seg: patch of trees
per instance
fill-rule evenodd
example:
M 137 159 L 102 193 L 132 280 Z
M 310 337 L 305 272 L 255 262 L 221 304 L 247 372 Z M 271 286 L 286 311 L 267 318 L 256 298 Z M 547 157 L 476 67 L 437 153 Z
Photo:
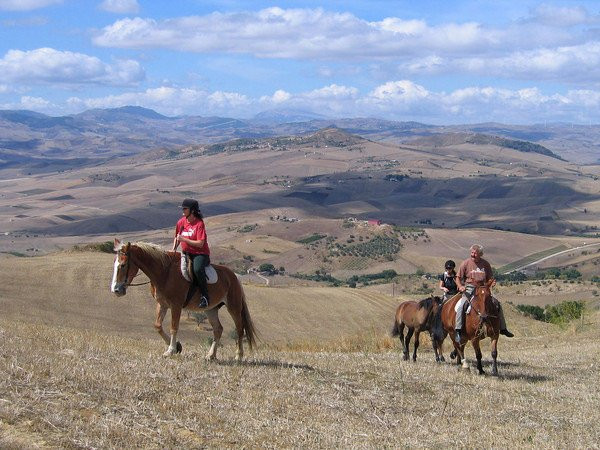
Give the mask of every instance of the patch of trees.
M 580 279 L 582 276 L 581 272 L 574 268 L 551 268 L 544 271 L 539 271 L 532 275 L 526 275 L 525 273 L 517 271 L 511 272 L 507 274 L 496 274 L 495 277 L 498 282 L 518 282 L 534 280 L 549 280 L 553 279 L 572 280 Z
M 258 271 L 261 273 L 265 273 L 269 275 L 275 275 L 286 272 L 285 271 L 285 269 L 282 265 L 278 270 L 273 264 L 269 263 L 263 263 L 258 267 Z
M 337 251 L 343 256 L 348 255 L 358 257 L 368 257 L 372 258 L 385 257 L 387 256 L 392 257 L 400 251 L 402 247 L 402 245 L 398 238 L 394 236 L 382 235 L 378 235 L 368 241 L 363 241 L 356 244 L 349 245 L 343 244 L 337 244 Z
M 322 239 L 326 237 L 327 235 L 315 233 L 312 234 L 312 235 L 302 239 L 301 239 L 295 242 L 303 244 L 308 244 Z
M 528 305 L 517 305 L 516 308 L 520 311 L 533 318 L 540 321 L 556 324 L 558 325 L 567 323 L 573 320 L 580 319 L 585 309 L 585 303 L 582 301 L 564 301 L 559 304 L 542 308 L 538 306 Z
M 351 287 L 355 287 L 357 283 L 367 284 L 372 281 L 382 279 L 388 281 L 394 278 L 398 275 L 396 271 L 392 269 L 388 269 L 378 273 L 370 274 L 359 275 L 355 275 L 351 277 L 347 280 L 347 284 Z

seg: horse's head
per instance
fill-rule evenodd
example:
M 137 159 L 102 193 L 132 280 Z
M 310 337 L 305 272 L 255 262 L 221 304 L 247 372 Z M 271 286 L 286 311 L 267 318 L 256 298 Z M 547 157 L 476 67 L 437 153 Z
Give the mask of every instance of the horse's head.
M 137 273 L 139 268 L 131 261 L 131 245 L 129 242 L 125 244 L 121 243 L 117 238 L 114 242 L 115 259 L 113 277 L 111 285 L 111 292 L 118 296 L 122 296 L 126 294 L 126 290 Z
M 481 322 L 486 322 L 490 318 L 495 316 L 496 312 L 491 302 L 492 298 L 491 289 L 496 283 L 494 279 L 490 279 L 483 285 L 477 286 L 471 302 L 472 306 L 479 317 Z

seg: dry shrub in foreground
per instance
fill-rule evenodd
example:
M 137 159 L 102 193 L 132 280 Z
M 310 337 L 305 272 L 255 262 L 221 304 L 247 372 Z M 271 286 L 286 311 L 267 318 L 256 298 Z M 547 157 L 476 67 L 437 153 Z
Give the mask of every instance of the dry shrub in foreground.
M 0 318 L 0 446 L 5 447 L 93 447 L 97 448 L 300 447 L 442 447 L 593 448 L 600 443 L 598 369 L 599 354 L 597 328 L 583 334 L 521 339 L 518 346 L 503 345 L 500 355 L 500 378 L 483 377 L 430 361 L 431 353 L 425 351 L 416 363 L 401 361 L 397 351 L 346 351 L 292 352 L 261 348 L 241 365 L 234 362 L 234 345 L 223 347 L 220 362 L 207 363 L 202 359 L 206 349 L 194 342 L 184 344 L 184 354 L 168 359 L 161 358 L 157 339 L 134 339 L 72 329 L 10 322 Z

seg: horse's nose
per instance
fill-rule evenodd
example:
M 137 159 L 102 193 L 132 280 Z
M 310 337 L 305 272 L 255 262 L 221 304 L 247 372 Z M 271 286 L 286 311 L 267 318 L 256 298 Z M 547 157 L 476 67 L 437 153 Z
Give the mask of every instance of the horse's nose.
M 117 296 L 121 296 L 125 295 L 126 291 L 124 284 L 120 284 L 116 285 L 113 291 Z

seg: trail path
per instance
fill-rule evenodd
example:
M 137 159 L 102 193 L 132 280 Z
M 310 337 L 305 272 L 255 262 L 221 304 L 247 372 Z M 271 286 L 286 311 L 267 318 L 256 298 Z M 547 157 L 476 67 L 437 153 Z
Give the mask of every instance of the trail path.
M 534 265 L 562 254 L 568 253 L 574 251 L 585 248 L 594 247 L 600 246 L 600 243 L 596 243 L 592 244 L 588 244 L 560 251 L 544 257 L 532 262 L 504 272 L 503 274 L 507 274 L 511 272 L 518 271 L 522 270 L 526 268 Z

